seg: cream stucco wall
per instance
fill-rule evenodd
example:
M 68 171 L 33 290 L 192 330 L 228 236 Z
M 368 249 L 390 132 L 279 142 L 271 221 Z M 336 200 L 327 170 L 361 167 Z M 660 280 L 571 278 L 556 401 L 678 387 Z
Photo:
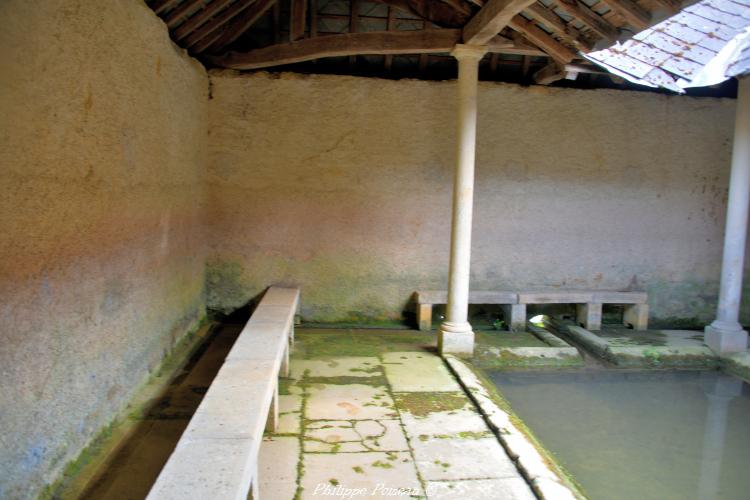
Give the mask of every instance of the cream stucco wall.
M 0 498 L 30 498 L 56 477 L 65 465 L 125 403 L 173 343 L 198 324 L 204 313 L 203 176 L 206 158 L 208 81 L 203 67 L 171 43 L 164 25 L 143 2 L 131 0 L 96 2 L 88 0 L 0 1 L 0 142 L 0 374 Z
M 301 284 L 304 290 L 303 317 L 316 321 L 393 320 L 401 315 L 413 290 L 446 287 L 454 138 L 455 82 L 392 81 L 338 76 L 246 75 L 216 72 L 211 75 L 209 180 L 209 305 L 218 308 L 235 308 L 273 282 Z M 472 274 L 473 290 L 556 287 L 648 290 L 654 319 L 670 323 L 706 321 L 713 317 L 717 290 L 734 108 L 733 100 L 703 99 L 609 90 L 587 91 L 485 83 L 480 89 Z

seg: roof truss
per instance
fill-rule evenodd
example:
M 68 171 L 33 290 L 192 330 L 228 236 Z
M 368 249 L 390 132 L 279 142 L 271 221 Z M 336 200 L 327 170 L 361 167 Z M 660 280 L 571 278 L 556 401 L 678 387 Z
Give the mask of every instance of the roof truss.
M 580 58 L 580 53 L 589 52 L 599 40 L 606 44 L 643 29 L 653 23 L 651 8 L 673 11 L 679 0 L 606 0 L 585 4 L 580 0 L 150 0 L 149 5 L 166 23 L 174 40 L 199 58 L 218 66 L 245 70 L 276 66 L 337 56 L 350 56 L 350 64 L 356 64 L 356 55 L 383 54 L 386 69 L 390 68 L 394 55 L 411 54 L 419 55 L 419 67 L 423 68 L 434 54 L 448 53 L 455 43 L 490 45 L 490 64 L 494 68 L 505 61 L 496 54 L 508 54 L 525 56 L 519 63 L 525 75 L 529 71 L 530 57 L 548 57 L 547 74 Z M 270 33 L 261 41 L 263 29 Z M 546 64 L 537 62 L 533 63 L 538 69 Z

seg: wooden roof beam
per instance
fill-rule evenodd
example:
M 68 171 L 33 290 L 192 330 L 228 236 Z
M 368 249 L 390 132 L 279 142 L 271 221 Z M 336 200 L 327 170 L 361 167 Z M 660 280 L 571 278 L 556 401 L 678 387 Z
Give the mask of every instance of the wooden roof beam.
M 651 25 L 651 14 L 632 0 L 600 0 L 613 11 L 617 13 L 629 24 L 638 31 L 641 31 Z
M 193 51 L 197 53 L 203 52 L 210 48 L 211 52 L 217 52 L 232 43 L 244 33 L 268 11 L 276 2 L 276 0 L 255 0 L 251 5 L 229 23 L 219 37 L 209 43 L 201 43 L 195 46 Z
M 215 32 L 250 6 L 255 0 L 239 0 L 233 4 L 212 20 L 207 22 L 197 30 L 192 32 L 182 41 L 182 45 L 187 48 L 191 48 L 200 41 L 206 39 L 210 35 L 215 34 L 211 39 L 216 39 L 218 35 Z
M 204 0 L 186 0 L 186 1 L 178 5 L 164 20 L 170 30 L 176 26 L 183 19 L 197 10 L 203 7 Z
M 184 38 L 226 6 L 232 1 L 230 0 L 215 0 L 209 4 L 204 8 L 188 19 L 177 28 L 172 34 L 173 39 L 178 41 Z
M 461 31 L 456 29 L 439 29 L 424 31 L 381 31 L 343 34 L 304 39 L 294 42 L 274 45 L 245 52 L 232 52 L 217 56 L 208 56 L 207 60 L 217 66 L 240 70 L 250 70 L 302 62 L 320 58 L 368 54 L 377 55 L 433 53 L 449 52 L 461 39 Z
M 462 28 L 469 20 L 472 13 L 471 9 L 467 6 L 461 9 L 457 9 L 453 6 L 439 0 L 372 0 L 374 2 L 394 7 L 404 12 L 418 17 L 444 28 Z
M 558 15 L 553 10 L 549 9 L 538 3 L 529 6 L 525 11 L 528 15 L 544 25 L 558 35 L 568 41 L 582 51 L 587 52 L 591 50 L 593 46 L 588 40 L 586 40 L 581 32 L 573 26 L 567 23 Z
M 307 0 L 291 0 L 291 8 L 289 26 L 290 24 L 290 41 L 295 41 L 304 37 L 306 21 Z
M 567 47 L 556 40 L 532 22 L 519 15 L 510 20 L 509 26 L 515 30 L 521 33 L 530 41 L 536 45 L 556 61 L 565 64 L 577 57 L 577 54 Z
M 474 45 L 484 45 L 503 30 L 517 14 L 537 0 L 489 0 L 482 8 L 465 26 L 463 32 L 463 40 L 465 44 Z
M 157 15 L 161 14 L 165 11 L 175 6 L 180 0 L 157 0 L 151 7 Z
M 601 16 L 582 3 L 577 0 L 551 0 L 560 9 L 569 15 L 576 18 L 589 28 L 608 41 L 613 42 L 619 37 L 619 32 L 616 27 L 607 21 Z

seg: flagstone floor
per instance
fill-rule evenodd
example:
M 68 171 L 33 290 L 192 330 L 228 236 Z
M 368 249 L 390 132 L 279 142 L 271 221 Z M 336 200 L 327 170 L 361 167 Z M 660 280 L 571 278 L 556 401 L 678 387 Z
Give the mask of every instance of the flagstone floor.
M 280 423 L 277 433 L 267 434 L 261 447 L 260 486 L 261 497 L 276 500 L 318 498 L 367 498 L 376 497 L 455 499 L 535 499 L 527 484 L 443 362 L 434 352 L 434 336 L 400 331 L 309 330 L 299 329 L 289 379 L 281 380 Z

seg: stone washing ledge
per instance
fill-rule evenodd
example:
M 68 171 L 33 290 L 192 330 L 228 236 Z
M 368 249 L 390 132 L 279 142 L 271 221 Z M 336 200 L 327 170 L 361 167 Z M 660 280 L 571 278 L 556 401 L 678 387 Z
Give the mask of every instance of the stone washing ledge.
M 719 365 L 719 361 L 712 351 L 705 345 L 688 345 L 680 344 L 652 345 L 648 344 L 636 345 L 621 345 L 608 338 L 600 336 L 579 326 L 570 325 L 565 327 L 567 335 L 581 345 L 586 351 L 599 358 L 609 362 L 621 368 L 657 368 L 661 369 L 676 368 L 685 368 L 698 369 L 715 368 Z M 679 333 L 679 331 L 673 331 L 670 333 Z
M 744 379 L 746 382 L 750 383 L 750 351 L 744 351 L 720 358 L 720 364 L 723 370 L 728 373 Z
M 489 391 L 470 367 L 457 357 L 445 354 L 444 358 L 454 374 L 476 405 L 497 437 L 516 464 L 518 469 L 537 495 L 540 500 L 561 500 L 586 499 L 580 492 L 574 492 L 558 474 L 549 467 L 545 460 L 534 445 L 511 421 L 511 416 L 494 402 Z
M 545 329 L 529 324 L 527 331 L 547 346 L 503 346 L 476 345 L 479 356 L 475 356 L 474 363 L 484 368 L 511 369 L 563 368 L 580 367 L 584 365 L 584 361 L 577 348 L 568 343 Z

